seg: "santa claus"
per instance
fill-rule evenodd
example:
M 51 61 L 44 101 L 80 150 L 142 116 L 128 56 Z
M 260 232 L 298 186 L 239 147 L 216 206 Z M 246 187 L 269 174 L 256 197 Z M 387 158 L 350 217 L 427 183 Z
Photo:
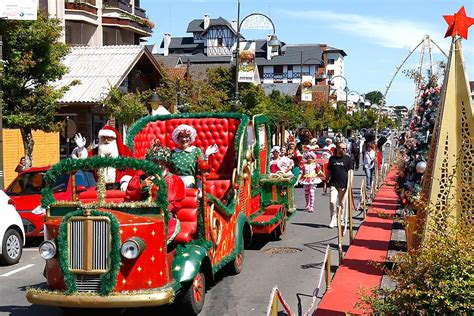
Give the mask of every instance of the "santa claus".
M 120 133 L 113 127 L 106 125 L 98 132 L 98 146 L 88 151 L 86 148 L 86 139 L 81 134 L 77 134 L 74 139 L 77 146 L 71 154 L 72 158 L 79 159 L 83 159 L 97 155 L 101 157 L 110 157 L 114 158 L 121 157 L 132 157 L 132 152 L 127 146 L 123 144 Z M 132 172 L 128 170 L 117 170 L 112 167 L 101 168 L 99 172 L 103 173 L 106 184 L 110 187 L 114 186 L 117 187 L 119 186 L 122 191 L 126 191 L 129 182 L 132 177 Z

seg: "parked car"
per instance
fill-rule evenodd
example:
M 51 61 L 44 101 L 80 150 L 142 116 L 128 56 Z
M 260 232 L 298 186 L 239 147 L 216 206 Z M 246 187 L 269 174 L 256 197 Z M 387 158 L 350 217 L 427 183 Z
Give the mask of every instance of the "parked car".
M 21 218 L 15 208 L 14 202 L 4 191 L 0 191 L 0 263 L 4 265 L 12 265 L 18 263 L 22 255 L 22 251 L 25 241 L 25 235 Z
M 32 237 L 41 237 L 44 235 L 43 226 L 45 210 L 41 208 L 40 204 L 41 196 L 41 191 L 45 186 L 44 175 L 51 167 L 34 167 L 21 172 L 11 183 L 4 192 L 14 201 L 16 208 L 22 219 L 25 233 L 27 238 Z M 65 200 L 70 199 L 72 192 L 70 174 L 65 174 L 59 178 L 53 187 L 54 196 L 58 199 Z M 85 191 L 96 186 L 96 182 L 92 173 L 88 171 L 86 172 L 80 171 L 75 174 L 76 191 L 79 192 Z

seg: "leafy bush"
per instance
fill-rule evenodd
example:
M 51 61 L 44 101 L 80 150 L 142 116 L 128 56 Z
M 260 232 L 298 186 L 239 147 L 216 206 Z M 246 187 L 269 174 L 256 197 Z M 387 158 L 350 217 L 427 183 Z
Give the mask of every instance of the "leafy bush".
M 394 256 L 395 270 L 386 272 L 396 284 L 395 289 L 391 290 L 385 289 L 374 289 L 369 293 L 361 292 L 361 302 L 356 305 L 366 312 L 372 312 L 376 314 L 405 314 L 414 315 L 437 314 L 471 314 L 474 310 L 474 259 L 473 255 L 474 235 L 474 228 L 469 223 L 465 225 L 457 224 L 451 229 L 446 229 L 445 225 L 438 225 L 430 235 L 424 240 L 423 246 L 401 255 Z

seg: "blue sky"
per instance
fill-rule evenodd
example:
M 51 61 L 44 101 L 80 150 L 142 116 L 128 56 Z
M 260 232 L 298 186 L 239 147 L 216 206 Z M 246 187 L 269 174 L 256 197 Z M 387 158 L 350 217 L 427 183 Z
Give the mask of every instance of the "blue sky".
M 329 1 L 307 0 L 241 0 L 241 19 L 251 13 L 258 12 L 268 15 L 273 20 L 279 39 L 288 44 L 317 43 L 324 43 L 344 50 L 348 55 L 345 60 L 345 74 L 349 88 L 362 94 L 374 90 L 384 91 L 395 71 L 409 53 L 422 39 L 425 34 L 429 34 L 438 45 L 448 54 L 451 39 L 444 37 L 447 27 L 442 15 L 452 15 L 464 4 L 468 16 L 474 16 L 474 1 L 440 0 L 336 0 Z M 192 19 L 199 19 L 208 13 L 213 19 L 221 16 L 230 21 L 237 19 L 237 0 L 141 0 L 141 7 L 145 9 L 149 17 L 155 24 L 154 34 L 149 43 L 161 44 L 164 32 L 169 32 L 173 36 L 191 36 L 185 32 L 188 24 Z M 413 106 L 415 87 L 412 81 L 400 72 L 387 95 L 387 104 Z M 474 27 L 471 27 L 469 40 L 463 42 L 464 54 L 469 78 L 474 81 Z M 418 50 L 410 58 L 402 69 L 415 69 L 419 66 L 420 54 Z M 269 32 L 242 30 L 242 34 L 248 39 L 263 38 Z M 444 60 L 444 56 L 435 48 L 433 52 L 433 61 Z

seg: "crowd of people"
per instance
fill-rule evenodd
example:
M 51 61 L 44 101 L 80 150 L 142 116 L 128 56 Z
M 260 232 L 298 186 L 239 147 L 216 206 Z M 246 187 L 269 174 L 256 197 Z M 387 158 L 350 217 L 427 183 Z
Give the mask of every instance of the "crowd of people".
M 399 183 L 401 200 L 403 204 L 408 205 L 421 191 L 421 187 L 422 177 L 426 167 L 426 162 L 428 159 L 429 147 L 435 123 L 435 119 L 438 107 L 440 96 L 440 88 L 433 83 L 421 88 L 417 103 L 414 109 L 413 114 L 406 131 L 400 134 L 398 141 L 400 157 L 399 172 Z

